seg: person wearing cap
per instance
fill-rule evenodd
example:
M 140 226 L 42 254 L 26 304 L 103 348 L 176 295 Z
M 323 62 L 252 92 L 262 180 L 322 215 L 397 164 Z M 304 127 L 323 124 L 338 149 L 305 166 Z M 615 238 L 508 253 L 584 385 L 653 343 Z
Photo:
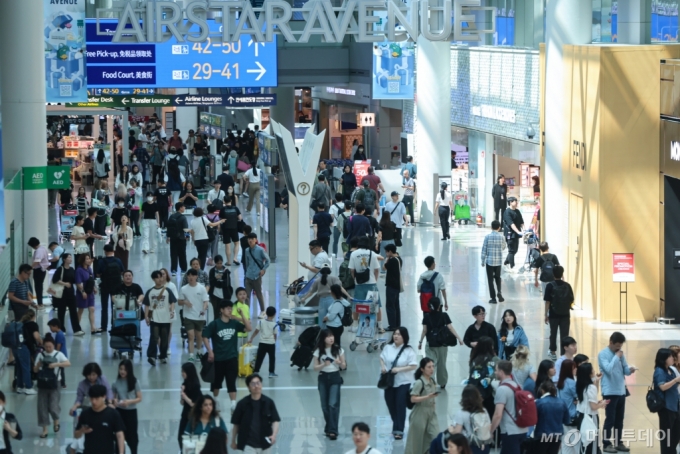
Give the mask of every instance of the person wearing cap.
M 504 175 L 500 174 L 497 178 L 497 183 L 493 186 L 492 191 L 492 195 L 494 202 L 494 214 L 495 220 L 500 221 L 502 224 L 504 219 L 504 214 L 507 207 L 507 185 L 505 184 L 505 180 Z M 500 216 L 498 215 L 500 210 Z
M 213 189 L 208 192 L 207 197 L 208 204 L 212 204 L 215 199 L 223 200 L 225 196 L 225 192 L 221 190 L 221 180 L 215 180 L 213 184 Z
M 452 208 L 453 208 L 450 194 L 447 190 L 448 185 L 445 181 L 440 184 L 440 191 L 437 193 L 434 212 L 438 213 L 443 236 L 441 241 L 450 240 L 450 220 Z
M 405 204 L 399 200 L 399 193 L 396 191 L 391 191 L 391 201 L 386 204 L 384 210 L 390 212 L 391 219 L 394 223 L 396 227 L 395 240 L 395 245 L 399 247 L 402 246 L 402 229 L 407 215 Z
M 508 249 L 508 254 L 504 262 L 507 271 L 509 272 L 514 268 L 515 264 L 514 257 L 518 250 L 519 245 L 519 241 L 522 236 L 522 232 L 524 227 L 524 221 L 521 212 L 517 208 L 518 203 L 517 198 L 513 197 L 508 198 L 509 208 L 504 212 L 503 223 L 506 231 L 504 231 Z

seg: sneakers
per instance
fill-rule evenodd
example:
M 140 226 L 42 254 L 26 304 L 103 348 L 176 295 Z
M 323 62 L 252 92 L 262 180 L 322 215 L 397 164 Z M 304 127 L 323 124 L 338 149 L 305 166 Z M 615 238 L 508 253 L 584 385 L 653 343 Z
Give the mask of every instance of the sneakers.
M 167 358 L 164 358 L 160 360 L 161 364 L 167 364 L 168 360 L 167 362 Z
M 553 362 L 557 360 L 557 356 L 556 356 L 555 352 L 549 352 L 548 357 Z M 616 452 L 616 450 L 612 451 L 615 452 Z
M 25 393 L 25 389 L 23 388 L 16 388 L 15 391 L 17 394 L 23 394 Z
M 496 299 L 490 299 L 488 303 L 489 304 L 497 304 L 497 303 Z
M 603 452 L 610 453 L 618 453 L 617 448 L 612 445 L 610 445 L 603 448 Z
M 74 336 L 82 336 L 86 333 L 85 332 L 81 330 L 76 332 L 75 331 Z
M 149 253 L 148 252 L 148 251 L 144 249 L 141 251 L 145 254 Z
M 624 452 L 630 452 L 630 448 L 622 444 L 619 444 L 616 448 L 617 451 Z
M 174 272 L 171 272 L 172 277 L 176 277 L 177 274 L 176 271 L 172 271 Z
M 155 367 L 156 365 L 156 359 L 154 358 L 149 357 L 148 360 L 149 364 L 150 364 Z
M 190 354 L 187 360 L 189 362 L 194 362 L 196 359 L 195 355 L 191 354 Z
M 31 388 L 27 389 L 23 389 L 23 394 L 30 395 L 37 395 L 37 391 L 35 389 Z
M 505 301 L 505 300 L 501 294 L 499 292 L 497 295 L 498 299 L 498 303 L 499 302 L 501 303 Z
M 275 373 L 269 373 L 269 378 L 275 378 L 279 376 Z
M 230 408 L 232 415 L 235 410 L 236 406 L 236 402 L 235 400 L 231 400 Z

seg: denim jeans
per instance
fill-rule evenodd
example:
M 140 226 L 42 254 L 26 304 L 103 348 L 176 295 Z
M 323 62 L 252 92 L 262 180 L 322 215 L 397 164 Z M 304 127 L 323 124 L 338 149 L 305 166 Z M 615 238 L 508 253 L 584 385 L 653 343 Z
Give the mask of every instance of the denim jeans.
M 527 437 L 527 433 L 512 435 L 505 434 L 501 434 L 501 449 L 500 454 L 520 454 L 520 449 L 522 441 Z
M 322 409 L 325 421 L 325 427 L 324 432 L 329 433 L 338 434 L 341 387 L 342 379 L 339 372 L 333 372 L 331 373 L 320 373 L 318 380 L 318 387 Z
M 21 347 L 12 349 L 15 360 L 15 370 L 17 381 L 17 388 L 31 389 L 33 385 L 31 377 L 31 356 L 27 346 L 23 345 Z
M 410 388 L 410 384 L 406 384 L 399 386 L 386 389 L 384 397 L 393 423 L 392 433 L 395 434 L 403 435 L 406 415 L 406 396 L 408 395 Z
M 332 251 L 333 255 L 337 256 L 339 239 L 341 235 L 341 234 L 340 230 L 336 227 L 334 227 L 333 230 L 333 236 Z

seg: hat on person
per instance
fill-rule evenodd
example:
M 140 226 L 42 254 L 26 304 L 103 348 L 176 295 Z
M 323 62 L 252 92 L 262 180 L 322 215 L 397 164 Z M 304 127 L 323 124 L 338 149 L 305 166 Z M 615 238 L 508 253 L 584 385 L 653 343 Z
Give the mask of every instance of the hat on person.
M 396 191 L 392 191 L 391 194 L 391 196 L 399 196 L 400 194 Z

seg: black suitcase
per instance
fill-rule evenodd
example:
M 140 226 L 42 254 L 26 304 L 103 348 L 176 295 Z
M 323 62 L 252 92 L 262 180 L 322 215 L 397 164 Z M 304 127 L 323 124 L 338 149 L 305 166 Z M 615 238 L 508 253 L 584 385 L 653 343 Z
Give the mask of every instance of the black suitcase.
M 300 335 L 298 339 L 299 344 L 308 348 L 313 349 L 316 347 L 316 341 L 320 332 L 320 326 L 311 326 L 303 331 Z
M 298 367 L 298 372 L 303 368 L 307 369 L 311 363 L 313 356 L 313 352 L 311 348 L 305 345 L 301 345 L 294 350 L 291 356 L 291 367 Z

